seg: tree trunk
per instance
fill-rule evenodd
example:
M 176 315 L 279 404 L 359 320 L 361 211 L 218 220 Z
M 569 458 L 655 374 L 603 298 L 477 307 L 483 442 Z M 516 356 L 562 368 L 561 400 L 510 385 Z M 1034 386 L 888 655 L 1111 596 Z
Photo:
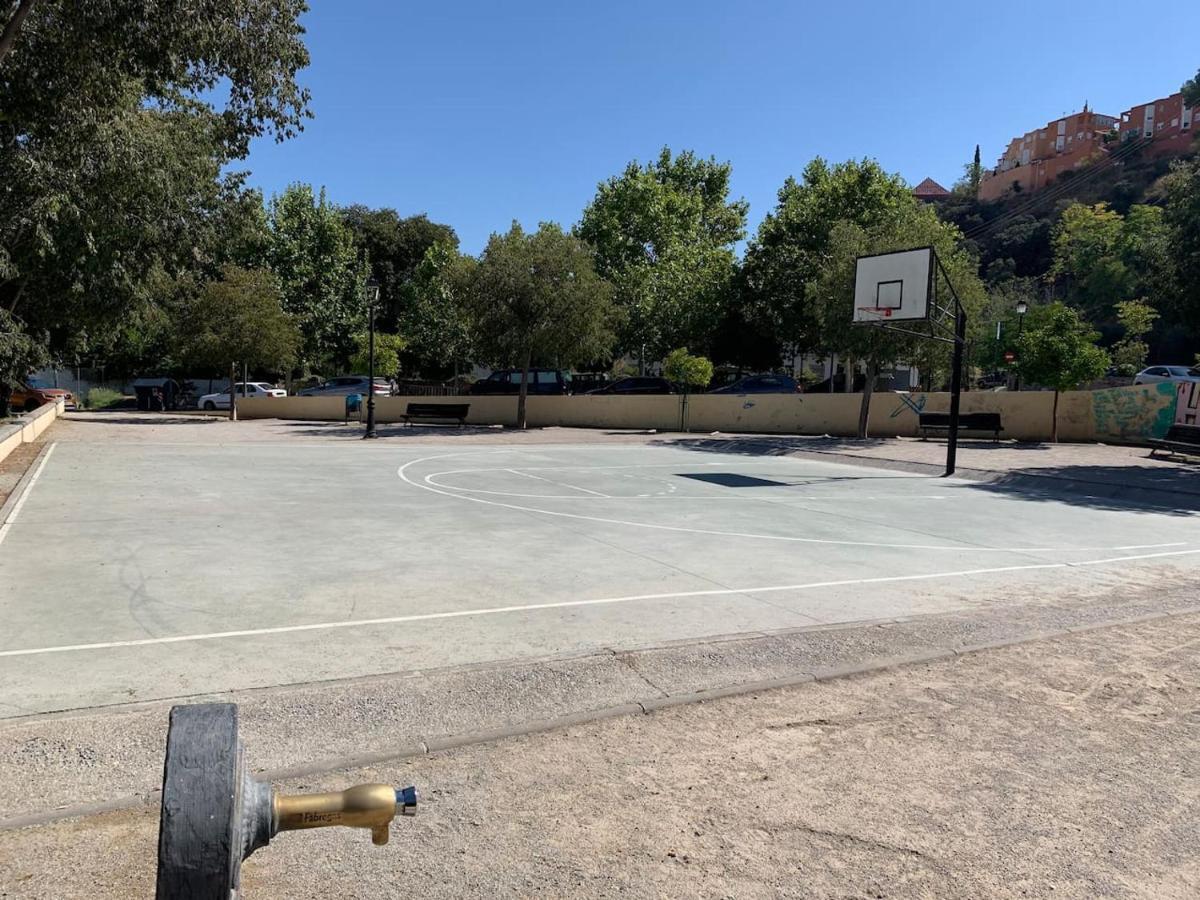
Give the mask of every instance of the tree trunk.
M 228 417 L 230 421 L 237 421 L 236 404 L 236 376 L 237 372 L 236 365 L 236 361 L 230 365 L 230 383 L 229 387 L 230 397 L 230 404 Z
M 848 394 L 853 393 L 853 388 L 855 360 L 847 354 L 844 358 L 845 381 L 844 384 L 844 393 Z
M 857 435 L 860 440 L 868 438 L 870 405 L 874 388 L 878 375 L 878 365 L 871 360 L 867 365 L 866 375 L 860 409 Z
M 1052 418 L 1052 433 L 1051 438 L 1053 443 L 1058 443 L 1058 416 L 1059 392 L 1056 388 L 1054 395 Z
M 522 377 L 519 392 L 517 415 L 517 428 L 522 429 L 526 429 L 527 425 L 526 412 L 526 404 L 528 385 L 529 370 L 531 362 L 531 352 L 527 352 L 522 371 Z
M 37 0 L 20 0 L 16 10 L 0 34 L 0 64 L 11 50 L 22 24 Z

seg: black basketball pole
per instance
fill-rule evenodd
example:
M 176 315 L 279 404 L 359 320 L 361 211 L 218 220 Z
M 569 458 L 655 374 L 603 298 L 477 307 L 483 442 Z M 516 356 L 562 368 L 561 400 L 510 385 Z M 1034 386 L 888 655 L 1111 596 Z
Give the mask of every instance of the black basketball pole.
M 951 380 L 950 417 L 948 437 L 945 477 L 955 474 L 962 380 L 962 374 L 967 322 L 966 312 L 956 298 L 956 318 Z

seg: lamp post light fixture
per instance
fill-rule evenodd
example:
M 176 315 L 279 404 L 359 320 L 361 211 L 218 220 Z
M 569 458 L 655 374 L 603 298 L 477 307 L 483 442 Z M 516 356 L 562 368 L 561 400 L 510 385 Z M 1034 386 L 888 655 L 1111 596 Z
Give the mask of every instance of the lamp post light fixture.
M 1016 311 L 1018 318 L 1017 342 L 1019 343 L 1023 328 L 1024 318 L 1028 310 L 1028 304 L 1023 298 L 1016 303 Z M 1014 391 L 1020 391 L 1020 374 L 1018 369 L 1014 381 Z
M 368 309 L 369 337 L 367 417 L 367 424 L 363 439 L 373 439 L 377 437 L 375 419 L 375 398 L 374 394 L 375 360 L 374 350 L 375 340 L 375 309 L 380 293 L 380 284 L 372 275 L 366 282 L 364 288 L 364 296 Z

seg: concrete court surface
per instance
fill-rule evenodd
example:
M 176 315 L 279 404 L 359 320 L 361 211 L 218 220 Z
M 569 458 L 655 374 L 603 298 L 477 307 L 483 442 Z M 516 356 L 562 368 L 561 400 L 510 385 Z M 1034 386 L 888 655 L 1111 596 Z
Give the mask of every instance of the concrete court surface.
M 718 452 L 606 436 L 602 443 L 513 445 L 504 438 L 407 442 L 401 434 L 375 443 L 342 440 L 229 440 L 206 440 L 200 424 L 183 423 L 155 431 L 108 429 L 108 437 L 54 441 L 34 468 L 0 546 L 0 715 L 7 717 L 168 697 L 749 633 L 967 609 L 1059 596 L 1076 598 L 1200 572 L 1200 521 L 1183 511 L 991 489 L 975 484 L 808 458 Z
M 1068 636 L 899 670 L 703 703 L 458 749 L 400 763 L 288 782 L 287 790 L 338 789 L 361 780 L 418 785 L 423 801 L 416 817 L 395 823 L 389 845 L 373 848 L 365 832 L 336 829 L 282 835 L 247 861 L 242 871 L 245 898 L 735 897 L 740 898 L 1135 898 L 1183 900 L 1200 896 L 1200 792 L 1196 780 L 1200 745 L 1200 615 Z M 54 899 L 147 897 L 153 893 L 157 809 L 151 807 L 0 833 L 0 896 Z

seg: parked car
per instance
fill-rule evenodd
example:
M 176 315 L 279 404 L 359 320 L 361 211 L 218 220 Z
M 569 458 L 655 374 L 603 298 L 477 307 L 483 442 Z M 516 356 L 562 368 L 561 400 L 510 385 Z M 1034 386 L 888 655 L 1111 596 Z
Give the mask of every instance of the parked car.
M 1134 385 L 1164 382 L 1195 382 L 1200 383 L 1200 367 L 1172 366 L 1151 366 L 1136 374 L 1134 378 Z
M 506 369 L 492 372 L 487 378 L 476 381 L 467 390 L 468 395 L 514 395 L 519 394 L 522 376 L 521 370 Z M 564 395 L 570 393 L 570 377 L 560 370 L 539 368 L 529 370 L 528 375 L 527 394 L 532 395 Z
M 718 394 L 762 394 L 797 393 L 801 391 L 801 385 L 797 380 L 789 376 L 764 374 L 745 377 L 731 384 L 714 390 L 709 393 Z
M 45 404 L 59 400 L 64 400 L 67 405 L 77 407 L 76 401 L 72 393 L 68 390 L 50 387 L 43 385 L 37 381 L 32 379 L 24 385 L 13 390 L 10 400 L 11 409 L 31 412 Z
M 352 394 L 366 395 L 368 391 L 369 376 L 363 375 L 347 375 L 334 377 L 317 386 L 303 389 L 298 392 L 296 396 L 346 396 Z M 392 392 L 392 384 L 389 379 L 375 376 L 373 393 L 377 396 L 389 396 Z
M 266 383 L 235 383 L 235 389 L 239 398 L 264 398 L 287 397 L 287 391 Z M 201 409 L 209 411 L 229 408 L 230 395 L 228 390 L 221 392 L 217 392 L 204 395 L 198 401 Z
M 588 391 L 588 395 L 656 395 L 675 394 L 679 392 L 676 386 L 666 378 L 649 376 L 631 376 L 619 380 L 600 388 Z

